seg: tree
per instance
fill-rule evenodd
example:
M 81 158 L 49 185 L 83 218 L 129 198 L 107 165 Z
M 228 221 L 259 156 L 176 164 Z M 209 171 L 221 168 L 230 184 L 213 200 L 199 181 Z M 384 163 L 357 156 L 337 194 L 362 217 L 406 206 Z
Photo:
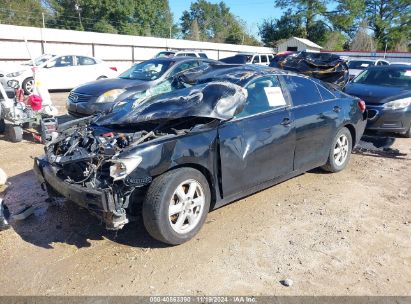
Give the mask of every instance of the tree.
M 184 11 L 180 21 L 183 38 L 188 39 L 192 39 L 192 30 L 193 22 L 197 23 L 199 31 L 199 39 L 203 41 L 223 42 L 228 43 L 240 44 L 246 41 L 246 40 L 253 43 L 258 43 L 252 36 L 247 33 L 243 24 L 242 21 L 235 17 L 227 6 L 223 1 L 217 4 L 213 4 L 205 0 L 198 0 L 195 2 L 191 3 L 189 10 Z
M 409 40 L 411 36 L 411 4 L 409 0 L 365 0 L 366 10 L 366 16 L 370 23 L 370 28 L 373 30 L 377 45 L 379 49 L 384 49 L 387 44 L 389 49 L 393 49 L 400 41 L 405 39 Z
M 0 23 L 6 24 L 10 24 L 24 26 L 33 26 L 42 27 L 42 13 L 46 13 L 45 9 L 42 6 L 40 0 L 2 0 L 0 8 Z
M 168 37 L 176 35 L 176 27 L 173 23 L 173 17 L 169 7 L 168 0 L 69 0 L 49 0 L 48 3 L 54 17 L 48 24 L 52 27 L 79 30 L 109 32 L 114 33 L 138 35 L 153 35 L 159 37 Z
M 367 29 L 367 22 L 363 21 L 357 32 L 352 40 L 350 47 L 351 50 L 364 51 L 374 51 L 376 50 L 374 41 L 372 37 L 368 34 Z
M 288 12 L 294 15 L 302 20 L 303 34 L 302 36 L 316 42 L 318 42 L 319 33 L 317 27 L 320 25 L 322 29 L 324 24 L 319 24 L 317 18 L 323 16 L 327 9 L 326 4 L 330 1 L 326 0 L 275 0 L 275 6 L 282 9 L 288 9 Z M 321 33 L 320 35 L 322 38 L 325 33 Z
M 277 46 L 277 42 L 282 39 L 287 39 L 294 36 L 299 37 L 304 36 L 304 31 L 303 29 L 301 17 L 293 14 L 289 10 L 279 19 L 265 19 L 261 25 L 259 25 L 259 34 L 263 42 L 266 46 L 275 47 Z

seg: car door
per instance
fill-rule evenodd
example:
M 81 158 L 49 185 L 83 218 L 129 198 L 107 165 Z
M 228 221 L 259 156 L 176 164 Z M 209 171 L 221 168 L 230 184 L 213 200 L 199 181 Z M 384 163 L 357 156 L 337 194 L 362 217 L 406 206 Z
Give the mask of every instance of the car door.
M 75 86 L 88 82 L 92 81 L 97 80 L 98 77 L 103 76 L 107 76 L 105 75 L 99 74 L 99 72 L 101 73 L 98 69 L 97 63 L 95 59 L 90 57 L 84 56 L 76 56 L 76 64 L 73 69 L 75 70 L 77 76 L 75 79 L 74 87 Z
M 291 112 L 295 123 L 296 139 L 295 147 L 294 170 L 308 170 L 324 164 L 328 157 L 332 140 L 337 129 L 343 108 L 340 100 L 336 99 L 334 95 L 323 87 L 321 89 L 329 92 L 328 97 L 325 93 L 323 98 L 316 83 L 310 79 L 302 76 L 285 75 L 281 77 L 289 92 L 292 102 Z
M 60 56 L 53 59 L 47 63 L 44 67 L 41 72 L 43 77 L 43 82 L 45 86 L 49 89 L 70 89 L 74 87 L 77 82 L 76 80 L 78 76 L 76 73 L 74 66 L 75 66 L 75 60 L 74 56 Z
M 277 76 L 265 76 L 255 79 L 245 86 L 248 92 L 248 99 L 243 111 L 233 119 L 222 124 L 219 128 L 219 153 L 221 165 L 221 178 L 223 195 L 225 198 L 257 185 L 293 171 L 293 163 L 295 135 L 287 99 L 285 98 Z

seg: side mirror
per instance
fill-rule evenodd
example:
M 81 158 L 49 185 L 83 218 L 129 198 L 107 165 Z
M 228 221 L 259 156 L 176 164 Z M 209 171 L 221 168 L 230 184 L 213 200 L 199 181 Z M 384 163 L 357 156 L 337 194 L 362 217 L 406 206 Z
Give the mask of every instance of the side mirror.
M 17 89 L 20 87 L 19 82 L 18 80 L 9 80 L 8 82 L 7 80 L 7 85 L 12 88 Z

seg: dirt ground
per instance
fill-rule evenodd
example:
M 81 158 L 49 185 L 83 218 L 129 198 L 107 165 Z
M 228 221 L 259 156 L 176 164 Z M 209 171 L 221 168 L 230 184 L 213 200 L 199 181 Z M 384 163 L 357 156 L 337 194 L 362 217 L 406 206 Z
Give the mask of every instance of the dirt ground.
M 399 158 L 391 158 L 386 156 L 353 154 L 348 169 L 336 174 L 329 174 L 315 170 L 219 209 L 210 213 L 204 227 L 195 239 L 180 246 L 168 247 L 151 239 L 145 231 L 141 221 L 132 223 L 118 233 L 106 231 L 99 221 L 72 203 L 47 204 L 45 194 L 35 180 L 32 170 L 33 157 L 42 154 L 42 146 L 30 140 L 29 134 L 23 142 L 15 144 L 6 142 L 0 134 L 0 165 L 8 174 L 11 185 L 6 197 L 6 203 L 12 212 L 31 204 L 38 207 L 36 214 L 23 221 L 12 221 L 12 229 L 0 232 L 0 295 L 250 295 L 411 295 L 411 140 L 399 137 L 394 138 L 393 147 L 406 155 Z M 63 112 L 66 92 L 51 94 Z M 284 287 L 278 282 L 286 278 L 293 279 L 293 287 Z

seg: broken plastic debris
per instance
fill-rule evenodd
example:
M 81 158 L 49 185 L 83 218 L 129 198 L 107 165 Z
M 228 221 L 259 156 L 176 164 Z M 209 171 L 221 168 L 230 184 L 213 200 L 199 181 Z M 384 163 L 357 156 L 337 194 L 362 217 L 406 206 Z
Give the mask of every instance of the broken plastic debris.
M 34 213 L 35 209 L 32 205 L 29 205 L 18 211 L 17 213 L 12 215 L 13 220 L 23 220 L 25 219 Z

